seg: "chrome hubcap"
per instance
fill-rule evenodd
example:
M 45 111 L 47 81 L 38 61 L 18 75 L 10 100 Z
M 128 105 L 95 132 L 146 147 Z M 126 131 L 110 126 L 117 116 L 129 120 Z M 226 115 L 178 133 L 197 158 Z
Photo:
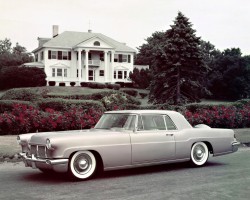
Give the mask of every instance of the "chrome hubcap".
M 90 155 L 84 154 L 82 155 L 80 155 L 75 159 L 74 164 L 74 168 L 76 172 L 80 174 L 84 174 L 88 172 L 91 168 L 92 166 L 92 162 L 90 157 L 88 156 Z
M 194 154 L 193 155 L 196 161 L 200 161 L 204 158 L 205 152 L 205 150 L 203 146 L 199 145 L 200 146 L 196 146 L 194 150 Z

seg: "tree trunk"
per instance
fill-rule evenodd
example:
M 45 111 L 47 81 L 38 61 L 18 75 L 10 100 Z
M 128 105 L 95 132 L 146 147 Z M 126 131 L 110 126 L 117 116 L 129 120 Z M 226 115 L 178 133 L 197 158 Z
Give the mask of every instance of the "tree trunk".
M 176 91 L 176 100 L 175 104 L 178 105 L 180 102 L 180 66 L 177 66 L 177 83 L 176 88 L 177 86 Z

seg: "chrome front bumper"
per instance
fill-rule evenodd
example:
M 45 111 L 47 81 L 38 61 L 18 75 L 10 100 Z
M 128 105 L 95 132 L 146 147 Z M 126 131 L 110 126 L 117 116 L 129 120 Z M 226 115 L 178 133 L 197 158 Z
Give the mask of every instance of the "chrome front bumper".
M 238 150 L 239 146 L 241 143 L 236 141 L 232 142 L 232 151 L 235 152 Z
M 69 159 L 43 159 L 37 158 L 33 155 L 30 157 L 27 156 L 26 153 L 20 153 L 18 154 L 22 157 L 23 161 L 24 162 L 26 167 L 31 167 L 34 169 L 38 168 L 41 169 L 51 169 L 57 172 L 67 172 L 68 170 L 68 165 Z

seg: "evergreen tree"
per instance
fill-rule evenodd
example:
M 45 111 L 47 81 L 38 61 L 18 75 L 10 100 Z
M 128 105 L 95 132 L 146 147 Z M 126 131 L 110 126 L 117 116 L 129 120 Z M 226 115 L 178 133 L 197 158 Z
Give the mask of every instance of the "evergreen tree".
M 181 104 L 181 103 L 198 101 L 204 87 L 201 83 L 204 75 L 207 70 L 206 66 L 203 61 L 203 54 L 200 47 L 201 42 L 199 37 L 196 37 L 194 28 L 192 30 L 192 25 L 186 17 L 180 12 L 179 13 L 170 29 L 166 31 L 160 43 L 156 43 L 152 50 L 153 60 L 152 65 L 153 75 L 150 87 L 149 101 L 153 103 L 162 103 Z

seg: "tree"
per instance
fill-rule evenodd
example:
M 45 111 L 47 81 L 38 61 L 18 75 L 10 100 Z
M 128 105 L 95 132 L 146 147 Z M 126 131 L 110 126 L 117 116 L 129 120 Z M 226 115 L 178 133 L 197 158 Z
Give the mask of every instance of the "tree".
M 11 53 L 11 47 L 12 43 L 11 43 L 10 39 L 5 38 L 4 40 L 0 40 L 0 54 L 9 53 Z
M 237 48 L 225 49 L 222 53 L 221 53 L 216 56 L 214 60 L 214 66 L 213 70 L 209 72 L 207 76 L 209 80 L 208 84 L 208 88 L 212 91 L 212 97 L 216 99 L 231 100 L 235 100 L 243 98 L 246 98 L 250 96 L 250 89 L 249 85 L 250 79 L 250 61 L 249 56 L 242 57 L 241 49 Z
M 136 68 L 134 68 L 133 73 L 130 73 L 129 77 L 136 86 L 142 89 L 145 89 L 149 87 L 150 83 L 152 78 L 151 73 L 149 69 L 142 69 L 140 70 Z
M 11 46 L 12 44 L 10 40 L 6 38 L 5 40 L 0 40 L 0 67 L 9 66 L 18 66 L 24 63 L 33 61 L 31 56 L 27 51 L 25 47 L 23 47 L 17 43 L 16 42 L 16 46 L 12 48 Z
M 161 35 L 160 39 L 156 38 L 154 47 L 151 46 L 152 62 L 152 73 L 153 75 L 150 87 L 149 101 L 155 103 L 162 103 L 181 104 L 181 103 L 198 101 L 204 87 L 201 83 L 204 76 L 208 69 L 207 68 L 203 61 L 203 54 L 200 47 L 201 42 L 199 37 L 196 37 L 194 28 L 192 30 L 192 25 L 186 17 L 180 12 L 179 12 L 171 28 Z M 152 41 L 154 38 L 154 33 L 151 39 Z
M 41 69 L 34 67 L 26 67 L 10 66 L 6 66 L 8 67 L 4 67 L 0 68 L 0 89 L 20 88 L 21 87 L 29 87 L 46 86 L 46 75 L 43 69 Z

